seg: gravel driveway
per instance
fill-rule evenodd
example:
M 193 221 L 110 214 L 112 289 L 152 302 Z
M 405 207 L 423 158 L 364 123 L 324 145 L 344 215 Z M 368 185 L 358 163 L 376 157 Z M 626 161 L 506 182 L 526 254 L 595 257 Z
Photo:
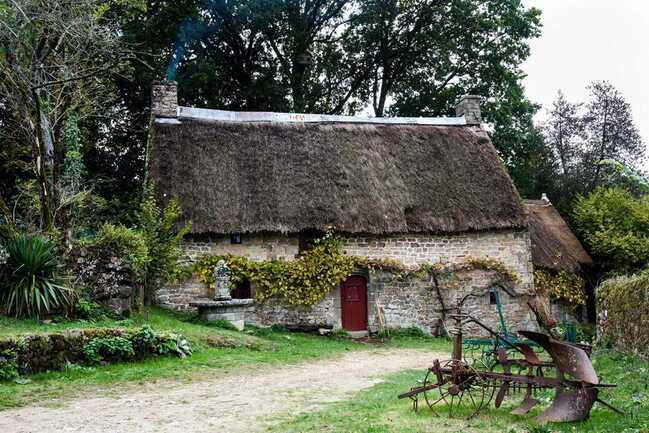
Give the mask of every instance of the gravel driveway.
M 93 433 L 174 432 L 192 433 L 203 432 L 253 432 L 262 430 L 280 418 L 314 409 L 324 404 L 345 399 L 359 390 L 379 383 L 383 375 L 407 369 L 428 367 L 435 357 L 444 358 L 449 356 L 421 350 L 376 348 L 371 350 L 349 352 L 334 358 L 286 366 L 246 371 L 242 369 L 233 375 L 191 383 L 166 382 L 162 381 L 137 387 L 127 386 L 117 390 L 110 390 L 114 396 L 82 397 L 48 402 L 41 405 L 8 410 L 0 412 L 0 432 L 14 433 L 73 432 Z

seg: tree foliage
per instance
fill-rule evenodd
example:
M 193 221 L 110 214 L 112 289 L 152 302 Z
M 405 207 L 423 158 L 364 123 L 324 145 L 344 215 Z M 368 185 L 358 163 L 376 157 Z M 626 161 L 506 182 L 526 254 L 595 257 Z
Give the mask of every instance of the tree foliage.
M 634 197 L 629 191 L 619 188 L 608 188 L 600 187 L 587 196 L 578 197 L 573 213 L 576 225 L 584 240 L 592 253 L 600 263 L 609 269 L 622 270 L 633 270 L 646 266 L 649 260 L 649 196 Z
M 598 289 L 598 299 L 600 314 L 599 328 L 604 341 L 613 345 L 617 348 L 635 353 L 641 356 L 645 359 L 649 359 L 649 271 L 645 270 L 634 275 L 613 277 L 603 282 Z
M 633 120 L 630 106 L 625 100 L 622 94 L 608 82 L 593 82 L 587 87 L 591 95 L 586 103 L 574 103 L 567 100 L 560 91 L 548 114 L 548 118 L 542 129 L 547 146 L 552 150 L 552 156 L 557 165 L 555 180 L 549 187 L 547 191 L 555 204 L 564 214 L 569 214 L 574 199 L 578 194 L 586 195 L 600 186 L 621 185 L 634 188 L 638 186 L 633 171 L 640 167 L 645 157 L 644 146 Z
M 46 231 L 54 229 L 55 212 L 59 197 L 59 179 L 65 154 L 64 126 L 73 112 L 83 118 L 104 110 L 103 104 L 110 106 L 112 91 L 106 78 L 111 72 L 123 65 L 124 55 L 119 28 L 116 22 L 107 18 L 103 13 L 106 2 L 101 0 L 89 0 L 57 2 L 38 0 L 13 0 L 0 9 L 0 93 L 5 109 L 11 111 L 4 119 L 16 127 L 1 138 L 17 148 L 27 146 L 32 173 L 37 182 L 40 199 L 39 207 L 41 227 Z

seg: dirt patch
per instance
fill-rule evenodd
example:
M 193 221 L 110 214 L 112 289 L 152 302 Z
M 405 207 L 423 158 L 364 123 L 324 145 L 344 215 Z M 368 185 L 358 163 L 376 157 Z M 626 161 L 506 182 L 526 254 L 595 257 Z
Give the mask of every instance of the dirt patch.
M 383 375 L 406 369 L 427 367 L 435 357 L 443 358 L 447 356 L 422 350 L 377 348 L 372 350 L 347 353 L 337 358 L 275 368 L 271 370 L 239 372 L 234 376 L 186 384 L 160 382 L 134 389 L 128 389 L 112 398 L 108 397 L 95 397 L 61 401 L 64 406 L 59 408 L 57 400 L 39 405 L 0 412 L 0 431 L 19 433 L 51 431 L 62 432 L 106 433 L 137 432 L 253 432 L 262 430 L 283 417 L 319 408 L 324 404 L 345 399 L 357 391 L 380 382 Z

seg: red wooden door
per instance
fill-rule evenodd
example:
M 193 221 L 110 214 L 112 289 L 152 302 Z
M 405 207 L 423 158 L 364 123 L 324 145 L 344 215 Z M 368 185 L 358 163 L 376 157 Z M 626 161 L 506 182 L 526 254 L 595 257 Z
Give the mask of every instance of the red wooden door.
M 342 325 L 345 330 L 350 331 L 363 331 L 367 329 L 367 288 L 365 278 L 361 276 L 351 276 L 341 284 L 341 290 Z

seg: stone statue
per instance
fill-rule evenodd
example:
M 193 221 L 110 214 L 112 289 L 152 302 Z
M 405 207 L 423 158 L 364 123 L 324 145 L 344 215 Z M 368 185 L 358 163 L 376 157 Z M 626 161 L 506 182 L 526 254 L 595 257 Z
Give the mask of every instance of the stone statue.
M 230 271 L 227 265 L 224 260 L 219 260 L 216 265 L 214 270 L 215 280 L 215 300 L 231 300 L 230 289 L 230 284 L 229 280 L 230 276 Z

